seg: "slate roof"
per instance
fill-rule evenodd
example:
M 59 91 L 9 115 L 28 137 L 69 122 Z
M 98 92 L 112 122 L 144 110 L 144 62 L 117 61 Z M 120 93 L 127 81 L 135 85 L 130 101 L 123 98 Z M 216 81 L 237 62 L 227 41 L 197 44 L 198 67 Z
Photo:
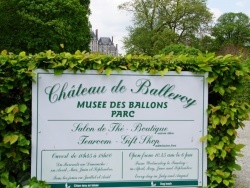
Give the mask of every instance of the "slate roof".
M 92 39 L 96 39 L 96 35 L 92 30 L 91 32 L 91 37 Z
M 113 45 L 113 44 L 110 38 L 108 37 L 100 37 L 99 41 L 98 42 L 99 45 Z

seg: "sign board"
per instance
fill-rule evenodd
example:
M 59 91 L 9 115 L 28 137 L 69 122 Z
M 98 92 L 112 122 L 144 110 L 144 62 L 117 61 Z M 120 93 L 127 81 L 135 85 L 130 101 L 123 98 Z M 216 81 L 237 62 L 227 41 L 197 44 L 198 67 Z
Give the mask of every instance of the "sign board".
M 206 81 L 206 74 L 195 74 L 188 72 L 177 73 L 171 72 L 164 76 L 137 73 L 130 71 L 124 71 L 120 73 L 114 73 L 109 76 L 90 71 L 74 74 L 66 71 L 60 76 L 54 76 L 52 71 L 48 72 L 37 70 L 36 83 L 33 83 L 32 96 L 32 175 L 47 182 L 54 188 L 95 187 L 111 187 L 115 188 L 122 187 L 190 187 L 207 186 L 206 174 L 207 156 L 205 149 L 205 143 L 200 142 L 200 138 L 207 134 L 207 117 L 206 113 L 208 89 Z

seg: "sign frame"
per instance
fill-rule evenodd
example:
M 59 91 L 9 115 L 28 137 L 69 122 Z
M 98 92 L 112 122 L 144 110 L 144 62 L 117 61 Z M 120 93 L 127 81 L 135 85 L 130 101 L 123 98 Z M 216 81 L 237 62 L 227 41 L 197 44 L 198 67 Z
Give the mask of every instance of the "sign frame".
M 179 74 L 175 72 L 168 72 L 165 76 L 138 73 L 130 71 L 124 71 L 120 73 L 115 72 L 110 75 L 99 74 L 95 71 L 77 72 L 76 74 L 66 71 L 60 76 L 54 76 L 53 70 L 45 71 L 37 68 L 36 73 L 36 82 L 32 86 L 32 170 L 31 174 L 39 179 L 47 181 L 53 188 L 68 187 L 112 187 L 116 188 L 125 187 L 192 187 L 207 186 L 207 180 L 206 172 L 207 165 L 206 142 L 198 142 L 202 136 L 207 135 L 207 115 L 206 111 L 208 104 L 208 85 L 206 81 L 207 74 L 196 74 L 184 71 Z M 118 168 L 118 163 L 112 164 L 112 159 L 102 159 L 108 167 L 102 169 L 113 169 L 109 178 L 104 175 L 106 171 L 103 171 L 101 178 L 78 179 L 62 178 L 69 173 L 80 174 L 81 167 L 77 168 L 77 172 L 69 171 L 70 167 L 63 173 L 65 169 L 62 165 L 57 166 L 57 160 L 64 164 L 77 160 L 70 157 L 74 154 L 79 157 L 84 154 L 89 155 L 94 154 L 98 155 L 111 154 L 119 158 L 125 164 Z M 132 122 L 133 129 L 142 130 L 153 135 L 141 145 L 138 136 L 142 137 L 145 133 L 132 134 L 132 129 L 128 130 L 134 137 L 129 140 L 119 140 L 123 133 L 118 132 L 106 134 L 107 138 L 112 137 L 110 146 L 97 146 L 100 142 L 95 141 L 91 147 L 87 145 L 88 138 L 96 134 L 98 138 L 105 138 L 105 132 L 97 132 L 98 116 L 89 115 L 88 119 L 78 111 L 80 107 L 84 113 L 99 113 L 102 121 L 107 123 L 101 123 L 98 127 L 113 126 L 108 128 L 118 130 L 127 127 L 128 122 Z M 144 174 L 135 168 L 140 168 L 139 161 L 143 164 L 151 160 L 142 157 L 145 152 L 153 155 L 152 161 L 161 164 L 165 163 L 160 158 L 172 157 L 176 158 L 180 157 L 182 161 L 176 162 L 175 166 L 166 163 L 165 172 L 156 174 L 161 178 L 150 178 L 150 173 Z M 168 174 L 168 168 L 177 168 L 171 170 L 175 172 L 180 171 L 184 173 L 180 177 L 164 178 L 164 174 Z M 188 144 L 184 132 L 190 134 L 190 129 L 197 128 L 196 123 L 201 125 Z M 177 146 L 171 146 L 164 143 L 162 134 L 174 138 Z M 76 146 L 71 141 L 72 135 L 80 135 L 87 132 L 82 139 L 75 140 Z M 67 105 L 70 111 L 77 107 L 77 112 L 71 111 L 71 115 L 62 121 L 62 117 L 67 117 Z M 129 176 L 124 180 L 115 176 L 122 167 L 122 177 Z M 89 94 L 92 83 L 99 92 Z M 58 128 L 61 124 L 64 129 L 70 126 L 68 132 L 62 131 Z M 160 121 L 159 125 L 149 126 L 150 122 Z M 53 173 L 64 174 L 60 177 L 52 177 Z M 85 157 L 85 161 L 95 164 L 93 160 Z M 199 148 L 190 148 L 194 141 Z M 177 121 L 176 118 L 179 113 L 183 119 Z M 53 136 L 52 132 L 57 133 L 61 137 Z M 90 130 L 92 122 L 94 127 L 94 132 Z M 183 137 L 183 141 L 175 140 L 179 137 Z M 84 108 L 92 101 L 89 109 Z M 51 118 L 51 113 L 55 113 L 55 118 Z M 104 139 L 103 143 L 108 143 L 109 139 Z M 189 89 L 191 84 L 196 89 Z M 95 96 L 101 99 L 95 101 Z M 155 116 L 155 110 L 160 114 Z M 180 125 L 184 128 L 174 128 Z M 195 112 L 199 117 L 195 119 Z M 166 130 L 173 129 L 172 133 Z M 197 164 L 188 166 L 188 163 Z M 87 85 L 85 90 L 83 82 Z M 169 114 L 163 114 L 167 110 Z M 154 167 L 149 163 L 148 167 Z M 167 120 L 162 117 L 167 116 Z M 184 175 L 186 170 L 188 175 Z M 140 177 L 134 179 L 130 177 Z M 151 120 L 150 116 L 154 116 Z M 136 156 L 140 156 L 137 160 Z

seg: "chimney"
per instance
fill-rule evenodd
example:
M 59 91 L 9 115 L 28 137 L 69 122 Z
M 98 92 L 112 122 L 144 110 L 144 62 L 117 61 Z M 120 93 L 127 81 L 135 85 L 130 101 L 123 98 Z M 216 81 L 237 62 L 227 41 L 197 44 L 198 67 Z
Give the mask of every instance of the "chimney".
M 98 29 L 96 29 L 96 37 L 98 41 Z
M 112 37 L 112 45 L 113 43 L 113 35 Z
M 118 44 L 116 44 L 116 56 L 118 56 Z

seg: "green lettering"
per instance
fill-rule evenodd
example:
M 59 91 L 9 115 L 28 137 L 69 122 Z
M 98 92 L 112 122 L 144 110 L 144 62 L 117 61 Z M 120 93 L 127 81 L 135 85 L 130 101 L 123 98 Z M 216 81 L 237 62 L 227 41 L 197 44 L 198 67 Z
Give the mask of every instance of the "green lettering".
M 138 93 L 140 92 L 144 94 L 147 94 L 149 90 L 148 88 L 152 85 L 151 84 L 150 80 L 146 79 L 140 79 L 136 81 L 136 86 L 138 87 L 137 91 L 133 91 L 133 89 L 131 89 L 131 92 L 134 93 Z

